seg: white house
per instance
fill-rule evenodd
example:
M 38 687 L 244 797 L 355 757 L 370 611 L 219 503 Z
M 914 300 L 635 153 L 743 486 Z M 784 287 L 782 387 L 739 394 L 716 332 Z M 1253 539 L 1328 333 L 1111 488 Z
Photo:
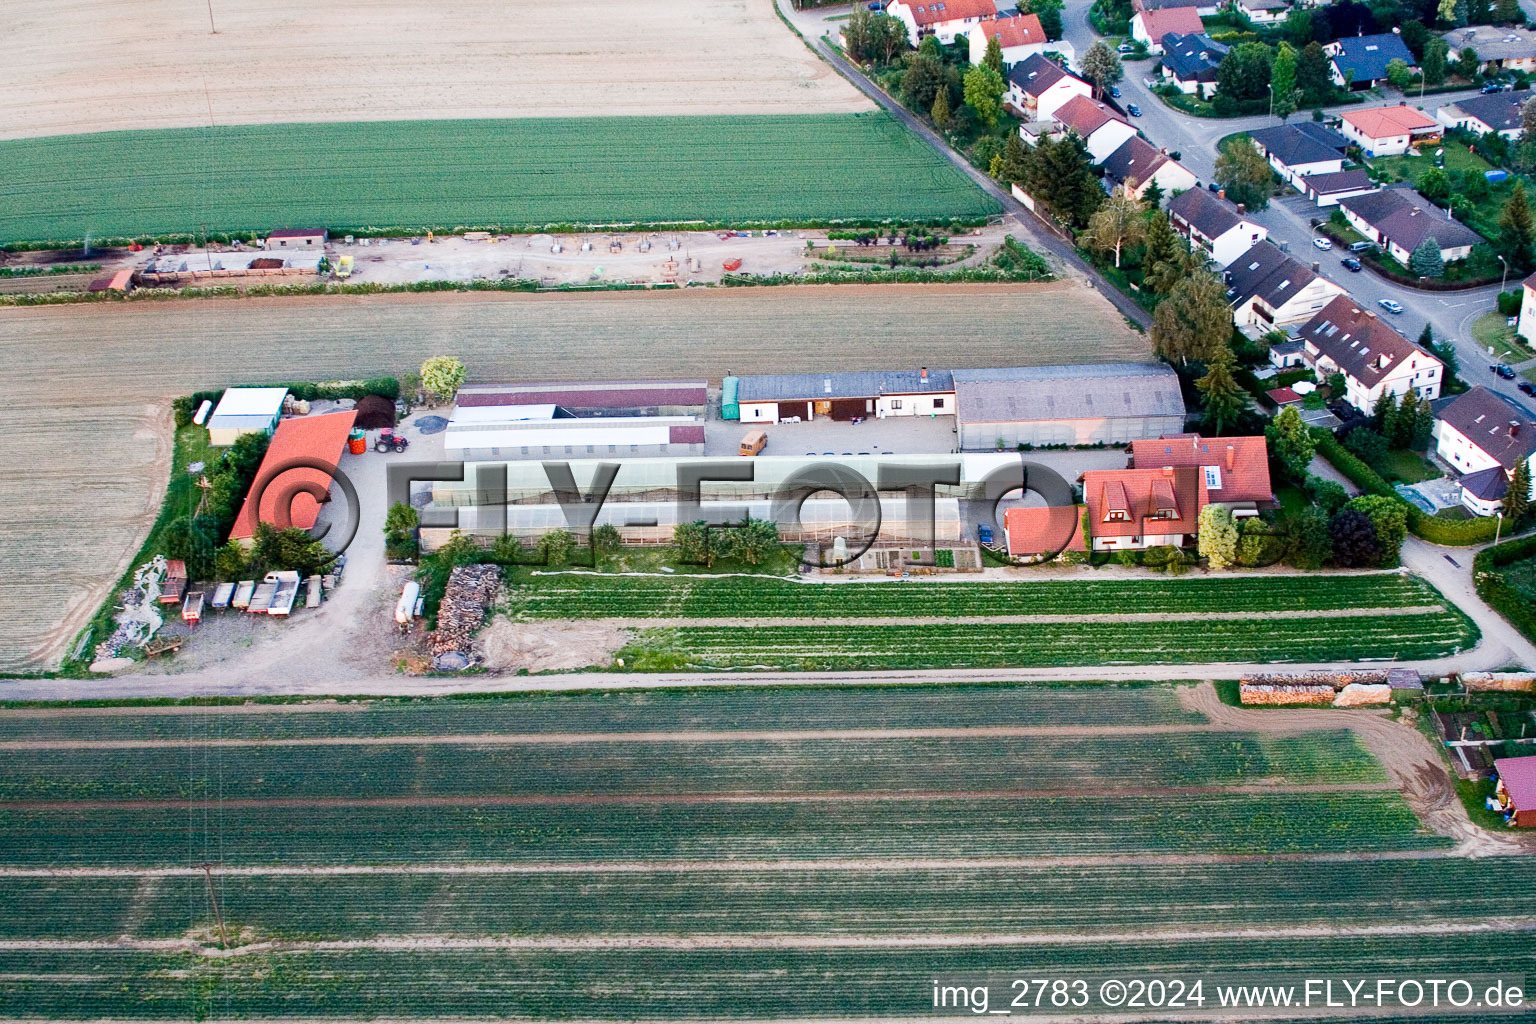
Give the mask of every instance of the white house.
M 1088 83 L 1071 75 L 1054 62 L 1040 55 L 1034 55 L 1011 68 L 1007 77 L 1008 86 L 1004 102 L 1022 116 L 1026 123 L 1053 119 L 1057 110 L 1074 97 L 1090 97 L 1092 89 Z
M 1096 164 L 1104 161 L 1127 140 L 1136 135 L 1136 130 L 1104 103 L 1078 95 L 1070 99 L 1055 111 L 1054 119 L 1063 130 L 1072 131 L 1083 140 L 1092 161 Z
M 1035 55 L 1043 55 L 1050 51 L 1060 52 L 1070 60 L 1076 55 L 1070 43 L 1048 41 L 1037 14 L 1027 14 L 981 22 L 968 35 L 971 64 L 980 64 L 983 60 L 990 40 L 995 37 L 999 39 L 1005 71 Z
M 956 35 L 970 35 L 981 22 L 995 19 L 998 11 L 992 0 L 891 0 L 886 9 L 886 13 L 899 19 L 906 27 L 910 44 L 917 47 L 923 36 L 933 35 L 946 45 L 953 43 Z
M 1298 183 L 1308 197 L 1320 207 L 1336 206 L 1345 199 L 1377 191 L 1377 185 L 1370 179 L 1367 171 L 1360 167 L 1343 171 L 1303 176 Z
M 1131 21 L 1131 39 L 1144 43 L 1152 54 L 1160 54 L 1164 52 L 1162 40 L 1165 35 L 1172 33 L 1183 35 L 1197 35 L 1205 32 L 1203 23 L 1195 7 L 1175 7 L 1135 13 Z
M 1340 200 L 1338 204 L 1350 225 L 1367 238 L 1381 246 L 1400 263 L 1407 265 L 1413 251 L 1427 239 L 1434 239 L 1444 262 L 1464 259 L 1482 239 L 1476 232 L 1431 204 L 1410 187 L 1390 187 Z
M 1304 191 L 1303 178 L 1314 175 L 1335 173 L 1343 169 L 1343 151 L 1348 144 L 1344 137 L 1323 126 L 1308 122 L 1299 125 L 1291 124 L 1255 130 L 1248 133 L 1250 140 L 1280 176 L 1295 188 Z
M 1517 140 L 1522 130 L 1521 107 L 1532 95 L 1528 92 L 1514 92 L 1510 91 L 1475 96 L 1438 107 L 1435 116 L 1437 121 L 1447 129 L 1457 128 L 1483 135 L 1493 132 L 1510 141 Z
M 1536 273 L 1524 280 L 1522 287 L 1522 303 L 1517 326 L 1517 333 L 1528 340 L 1536 337 Z
M 1367 157 L 1402 155 L 1413 145 L 1438 141 L 1442 133 L 1441 124 L 1419 111 L 1405 105 L 1398 105 L 1359 110 L 1350 110 L 1341 115 L 1341 128 L 1345 137 L 1361 147 Z
M 1338 372 L 1346 378 L 1346 401 L 1359 411 L 1370 413 L 1383 392 L 1398 398 L 1412 388 L 1424 400 L 1438 399 L 1443 378 L 1443 364 L 1439 359 L 1402 336 L 1346 294 L 1333 299 L 1300 329 L 1304 363 L 1322 378 Z
M 1524 462 L 1536 479 L 1536 418 L 1513 402 L 1482 386 L 1476 386 L 1451 402 L 1439 413 L 1434 429 L 1437 455 L 1459 472 L 1460 498 L 1462 504 L 1476 515 L 1491 515 L 1498 511 L 1517 465 Z
M 1344 289 L 1283 252 L 1269 240 L 1263 240 L 1254 245 L 1230 264 L 1223 273 L 1236 324 L 1240 327 L 1254 327 L 1265 331 L 1307 321 L 1336 297 L 1344 294 Z
M 1285 0 L 1235 0 L 1235 8 L 1248 17 L 1251 22 L 1256 25 L 1274 24 L 1283 20 L 1288 14 L 1290 9 Z
M 1107 158 L 1102 164 L 1107 179 L 1125 186 L 1139 200 L 1154 180 L 1165 196 L 1192 190 L 1198 191 L 1198 180 L 1194 174 L 1166 153 L 1157 149 L 1138 136 L 1131 136 Z
M 1218 266 L 1224 268 L 1269 236 L 1266 228 L 1249 219 L 1234 205 L 1203 189 L 1195 188 L 1174 197 L 1168 204 L 1170 223 L 1176 232 L 1188 238 L 1193 246 L 1205 251 Z
M 1520 71 L 1528 73 L 1536 70 L 1536 32 L 1526 27 L 1485 25 L 1481 26 L 1469 26 L 1446 33 L 1443 37 L 1449 46 L 1448 59 L 1453 62 L 1457 60 L 1462 49 L 1470 47 L 1478 57 L 1481 65 L 1494 71 Z
M 1331 76 L 1337 86 L 1360 90 L 1371 88 L 1387 79 L 1389 66 L 1393 60 L 1401 60 L 1412 72 L 1417 70 L 1416 59 L 1398 33 L 1385 33 L 1341 38 L 1324 46 L 1324 51 L 1332 60 Z
M 922 368 L 917 371 L 879 371 L 742 376 L 737 383 L 741 423 L 771 424 L 793 419 L 808 420 L 823 418 L 844 421 L 895 416 L 954 415 L 956 406 L 954 381 L 950 372 Z
M 1161 63 L 1161 74 L 1164 80 L 1173 84 L 1186 94 L 1202 93 L 1207 98 L 1217 91 L 1220 65 L 1230 48 L 1213 40 L 1205 33 L 1189 36 L 1168 32 L 1163 38 L 1164 57 Z

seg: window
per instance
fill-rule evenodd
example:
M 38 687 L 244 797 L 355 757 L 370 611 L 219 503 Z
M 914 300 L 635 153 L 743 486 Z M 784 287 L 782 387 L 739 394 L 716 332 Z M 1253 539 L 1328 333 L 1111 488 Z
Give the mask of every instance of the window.
M 1222 485 L 1221 480 L 1221 471 L 1219 467 L 1212 466 L 1203 467 L 1205 481 L 1208 489 L 1215 490 L 1220 489 Z
M 940 409 L 945 408 L 945 400 L 941 397 L 936 397 L 933 401 L 933 409 Z
M 1127 512 L 1120 510 L 1110 510 L 1105 518 L 1105 522 L 1121 522 L 1130 521 Z
M 890 402 L 892 410 L 900 410 L 903 406 L 902 399 L 894 399 Z

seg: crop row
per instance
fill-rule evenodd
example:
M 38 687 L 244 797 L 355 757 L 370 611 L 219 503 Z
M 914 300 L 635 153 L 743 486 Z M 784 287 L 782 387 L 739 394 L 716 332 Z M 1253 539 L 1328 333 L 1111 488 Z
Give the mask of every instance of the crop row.
M 256 952 L 228 959 L 118 951 L 78 952 L 9 951 L 0 955 L 0 1000 L 10 1016 L 82 1019 L 337 1018 L 532 1018 L 536 1019 L 917 1018 L 934 1013 L 932 991 L 935 977 L 989 980 L 1000 990 L 993 999 L 1006 1004 L 1013 977 L 1115 977 L 1236 975 L 1256 980 L 1281 973 L 1302 977 L 1462 977 L 1472 974 L 1524 974 L 1536 969 L 1536 952 L 1526 933 L 1512 930 L 1440 935 L 1153 941 L 892 949 L 686 950 L 647 949 L 552 951 L 465 950 Z M 1188 1019 L 1188 1008 L 1170 1016 Z
M 1378 792 L 1190 795 L 1171 800 L 1105 794 L 1035 799 L 980 798 L 708 802 L 583 802 L 512 806 L 226 806 L 214 801 L 188 808 L 40 809 L 0 808 L 0 863 L 23 865 L 177 865 L 212 861 L 233 864 L 348 864 L 441 862 L 697 860 L 756 858 L 805 860 L 832 857 L 1028 857 L 1150 852 L 1247 853 L 1443 849 L 1449 841 L 1426 832 L 1398 794 Z
M 1442 603 L 1440 594 L 1419 578 L 1404 575 L 1208 577 L 1177 579 L 937 583 L 895 582 L 816 584 L 736 577 L 620 577 L 570 574 L 554 577 L 534 577 L 509 589 L 512 613 L 538 618 L 631 617 L 635 618 L 822 617 L 837 619 L 894 615 L 968 617 L 1010 614 L 1074 614 L 1140 612 L 1261 611 L 1404 607 Z
M 918 870 L 761 870 L 454 874 L 216 875 L 218 901 L 228 928 L 263 940 L 322 940 L 436 934 L 464 936 L 758 934 L 874 935 L 991 932 L 1056 932 L 1328 924 L 1345 916 L 1352 926 L 1492 917 L 1536 919 L 1535 865 L 1530 858 L 1445 859 L 1360 862 L 1205 864 Z M 214 925 L 203 879 L 198 877 L 6 878 L 6 899 L 0 902 L 0 939 L 173 938 Z M 1242 893 L 1234 892 L 1234 871 L 1241 873 Z
M 622 655 L 640 669 L 677 667 L 682 664 L 718 667 L 764 667 L 795 670 L 1152 664 L 1181 664 L 1436 658 L 1467 650 L 1478 638 L 1476 627 L 1458 614 L 1446 612 L 1395 616 L 1360 616 L 1310 619 L 1138 622 L 1133 624 L 1085 623 L 878 626 L 836 625 L 742 629 L 706 627 L 644 629 Z
M 407 740 L 385 745 L 22 750 L 9 752 L 0 784 L 0 801 L 329 798 L 615 794 L 761 794 L 805 792 L 941 792 L 1026 789 L 1222 786 L 1276 778 L 1292 784 L 1386 781 L 1379 765 L 1348 730 L 1289 737 L 1206 732 L 1135 737 L 989 736 L 842 738 L 694 742 L 642 741 L 476 745 Z
M 437 701 L 385 700 L 343 705 L 324 711 L 294 710 L 274 705 L 270 710 L 196 713 L 30 715 L 0 712 L 0 741 L 128 740 L 242 738 L 291 739 L 310 737 L 757 730 L 772 729 L 950 727 L 1017 725 L 1199 724 L 1205 716 L 1181 709 L 1173 686 L 1008 683 L 943 685 L 674 689 L 518 694 L 492 698 Z
M 837 115 L 471 120 L 262 125 L 73 135 L 0 142 L 0 166 L 6 167 L 8 204 L 0 218 L 0 242 L 183 232 L 265 230 L 275 223 L 322 224 L 337 229 L 398 225 L 541 225 L 555 223 L 820 220 L 838 218 L 970 218 L 995 212 L 998 204 L 892 118 L 882 113 Z M 868 175 L 868 167 L 903 167 L 900 179 Z

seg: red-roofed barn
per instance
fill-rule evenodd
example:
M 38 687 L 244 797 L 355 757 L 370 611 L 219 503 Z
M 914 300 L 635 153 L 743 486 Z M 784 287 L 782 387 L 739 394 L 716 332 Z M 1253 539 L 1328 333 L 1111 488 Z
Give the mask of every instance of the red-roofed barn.
M 283 468 L 303 459 L 313 459 L 334 467 L 338 463 L 355 420 L 355 411 L 348 411 L 282 420 L 277 426 L 253 486 L 231 532 L 231 538 L 247 545 L 254 540 L 258 522 L 308 529 L 314 526 L 319 514 L 319 502 L 314 493 L 328 493 L 333 478 L 321 468 Z M 285 514 L 289 521 L 285 525 L 280 516 Z

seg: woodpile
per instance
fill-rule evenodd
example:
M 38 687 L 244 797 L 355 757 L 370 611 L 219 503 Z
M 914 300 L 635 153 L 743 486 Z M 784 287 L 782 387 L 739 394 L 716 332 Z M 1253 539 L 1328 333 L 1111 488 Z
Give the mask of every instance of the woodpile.
M 1521 672 L 1465 672 L 1460 674 L 1460 680 L 1469 691 L 1529 691 L 1536 690 L 1536 674 Z
M 467 565 L 455 567 L 452 571 L 438 612 L 437 627 L 429 636 L 429 647 L 435 668 L 455 670 L 467 667 L 475 660 L 472 649 L 474 638 L 491 610 L 499 592 L 501 569 L 495 565 Z
M 1245 705 L 1296 705 L 1327 706 L 1333 703 L 1335 696 L 1334 687 L 1327 685 L 1282 684 L 1253 684 L 1243 683 L 1240 687 L 1241 703 Z
M 1279 686 L 1326 686 L 1336 691 L 1350 684 L 1380 684 L 1389 682 L 1387 670 L 1342 670 L 1287 673 L 1259 673 L 1242 676 L 1240 681 L 1243 686 L 1253 685 L 1258 686 L 1270 685 Z

